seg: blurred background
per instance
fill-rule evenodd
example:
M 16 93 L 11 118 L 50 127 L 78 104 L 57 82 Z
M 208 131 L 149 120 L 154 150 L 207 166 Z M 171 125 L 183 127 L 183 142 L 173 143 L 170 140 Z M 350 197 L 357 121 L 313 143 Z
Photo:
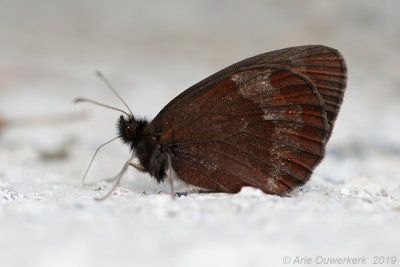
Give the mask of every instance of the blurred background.
M 12 1 L 0 0 L 0 258 L 4 266 L 147 266 L 167 265 L 182 266 L 253 266 L 282 265 L 282 256 L 368 256 L 372 260 L 372 256 L 396 256 L 399 265 L 400 179 L 398 168 L 400 161 L 399 115 L 400 111 L 400 1 L 391 0 L 374 1 L 354 0 L 316 1 L 295 0 L 203 1 L 91 1 L 87 0 L 51 1 Z M 94 74 L 96 70 L 101 70 L 130 106 L 134 114 L 151 119 L 174 97 L 193 84 L 221 69 L 242 59 L 265 52 L 287 47 L 308 44 L 323 44 L 340 50 L 348 63 L 348 89 L 323 163 L 317 169 L 309 184 L 297 191 L 298 197 L 283 199 L 249 190 L 233 196 L 222 194 L 186 197 L 171 203 L 165 185 L 158 185 L 147 176 L 130 170 L 117 195 L 102 203 L 93 202 L 93 197 L 104 194 L 110 185 L 100 180 L 118 172 L 129 155 L 128 149 L 116 142 L 103 149 L 87 177 L 92 184 L 82 188 L 80 180 L 93 152 L 98 146 L 116 135 L 115 126 L 119 113 L 87 104 L 73 105 L 75 97 L 83 96 L 117 107 L 123 106 Z

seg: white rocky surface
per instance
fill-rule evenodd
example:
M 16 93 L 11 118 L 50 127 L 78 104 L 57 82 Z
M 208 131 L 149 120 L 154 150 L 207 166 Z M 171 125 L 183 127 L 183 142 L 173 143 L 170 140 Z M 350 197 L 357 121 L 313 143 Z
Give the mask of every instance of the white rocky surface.
M 0 6 L 0 118 L 9 120 L 11 124 L 0 129 L 0 266 L 283 266 L 289 256 L 291 265 L 296 260 L 311 258 L 310 266 L 321 266 L 317 260 L 365 256 L 367 265 L 373 265 L 374 256 L 397 257 L 396 264 L 387 263 L 378 266 L 400 266 L 400 119 L 400 6 L 398 1 L 158 1 L 8 1 L 2 0 Z M 122 106 L 94 75 L 94 70 L 102 69 L 138 115 L 152 118 L 175 96 L 189 86 L 231 63 L 259 53 L 290 46 L 304 44 L 324 44 L 338 48 L 347 59 L 349 72 L 348 90 L 325 158 L 307 185 L 295 191 L 290 198 L 271 196 L 251 188 L 245 188 L 238 194 L 190 194 L 171 201 L 167 185 L 158 185 L 148 176 L 130 170 L 116 192 L 107 201 L 97 202 L 92 199 L 104 194 L 112 185 L 101 180 L 115 174 L 129 156 L 127 148 L 116 142 L 105 148 L 94 163 L 88 178 L 90 185 L 81 186 L 80 179 L 96 147 L 115 136 L 115 121 L 120 114 L 93 106 L 73 105 L 72 100 L 79 95 L 117 106 Z M 54 125 L 29 125 L 26 118 L 63 114 L 84 111 L 86 115 L 80 120 Z

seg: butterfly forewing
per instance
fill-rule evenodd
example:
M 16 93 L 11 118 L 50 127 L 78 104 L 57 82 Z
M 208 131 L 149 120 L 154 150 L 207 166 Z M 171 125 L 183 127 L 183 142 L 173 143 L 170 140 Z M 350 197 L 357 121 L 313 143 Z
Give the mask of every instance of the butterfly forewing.
M 258 55 L 244 60 L 234 64 L 220 71 L 196 84 L 184 92 L 172 101 L 160 112 L 155 121 L 160 121 L 159 117 L 168 112 L 171 107 L 182 101 L 188 95 L 203 88 L 223 76 L 236 70 L 257 65 L 268 64 L 275 64 L 287 66 L 299 72 L 310 79 L 320 94 L 325 105 L 330 131 L 332 129 L 342 102 L 346 86 L 347 76 L 347 70 L 345 62 L 341 54 L 335 49 L 329 47 L 318 45 L 313 45 L 309 46 L 303 46 L 287 48 Z
M 307 181 L 312 171 L 322 158 L 324 153 L 325 142 L 330 132 L 323 99 L 311 79 L 297 71 L 284 65 L 268 64 L 259 64 L 232 68 L 221 71 L 219 76 L 213 75 L 213 79 L 209 78 L 183 93 L 174 100 L 158 115 L 153 124 L 161 133 L 160 140 L 161 144 L 171 144 L 172 164 L 179 178 L 188 183 L 215 191 L 236 192 L 243 186 L 251 186 L 259 188 L 268 193 L 279 194 Z

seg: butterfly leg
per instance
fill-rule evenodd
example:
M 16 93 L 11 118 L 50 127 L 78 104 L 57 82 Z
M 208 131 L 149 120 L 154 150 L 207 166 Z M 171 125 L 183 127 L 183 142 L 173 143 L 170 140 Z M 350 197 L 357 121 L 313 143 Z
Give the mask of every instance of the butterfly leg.
M 172 199 L 175 199 L 175 192 L 173 182 L 175 177 L 175 173 L 172 167 L 171 158 L 171 156 L 169 155 L 167 155 L 167 165 L 168 163 L 167 176 L 168 182 L 170 186 L 170 191 Z
M 117 181 L 115 183 L 113 186 L 107 193 L 107 194 L 102 197 L 98 198 L 95 198 L 95 200 L 100 201 L 104 200 L 110 196 L 115 189 L 119 186 L 120 182 L 121 179 L 126 172 L 128 167 L 133 163 L 134 164 L 136 164 L 132 162 L 133 156 L 131 156 L 129 160 L 126 162 L 124 166 L 120 172 L 117 176 L 112 179 Z
M 136 168 L 137 170 L 142 171 L 143 171 L 144 173 L 145 169 L 142 165 L 132 162 L 129 162 L 129 165 Z
M 129 159 L 131 160 L 126 163 L 125 164 L 123 168 L 125 168 L 125 166 L 128 162 L 128 166 L 129 165 L 136 168 L 137 170 L 141 171 L 145 171 L 144 167 L 142 165 L 135 163 L 131 161 L 134 158 L 132 157 Z M 105 179 L 105 181 L 110 182 L 116 181 L 120 175 L 122 171 L 122 169 L 117 175 L 112 178 Z

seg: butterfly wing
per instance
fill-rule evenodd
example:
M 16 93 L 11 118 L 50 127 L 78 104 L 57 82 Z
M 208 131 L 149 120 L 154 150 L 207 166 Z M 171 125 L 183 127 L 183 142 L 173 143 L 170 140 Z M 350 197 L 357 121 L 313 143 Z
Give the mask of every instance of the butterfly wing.
M 238 63 L 221 71 L 190 88 L 180 95 L 164 108 L 151 124 L 161 133 L 160 140 L 161 144 L 169 144 L 173 167 L 179 178 L 188 183 L 215 191 L 238 192 L 242 186 L 252 186 L 273 194 L 280 194 L 306 182 L 315 167 L 323 158 L 325 145 L 331 131 L 329 124 L 335 120 L 328 120 L 325 101 L 311 78 L 292 68 L 281 64 L 259 64 L 259 57 L 265 58 L 267 53 Z M 282 57 L 284 52 L 276 51 Z
M 239 62 L 239 64 L 260 64 L 271 63 L 285 65 L 303 74 L 311 80 L 322 97 L 323 98 L 331 131 L 343 100 L 347 79 L 347 68 L 344 60 L 340 52 L 335 49 L 324 46 L 301 46 L 299 47 L 288 48 L 267 53 Z

